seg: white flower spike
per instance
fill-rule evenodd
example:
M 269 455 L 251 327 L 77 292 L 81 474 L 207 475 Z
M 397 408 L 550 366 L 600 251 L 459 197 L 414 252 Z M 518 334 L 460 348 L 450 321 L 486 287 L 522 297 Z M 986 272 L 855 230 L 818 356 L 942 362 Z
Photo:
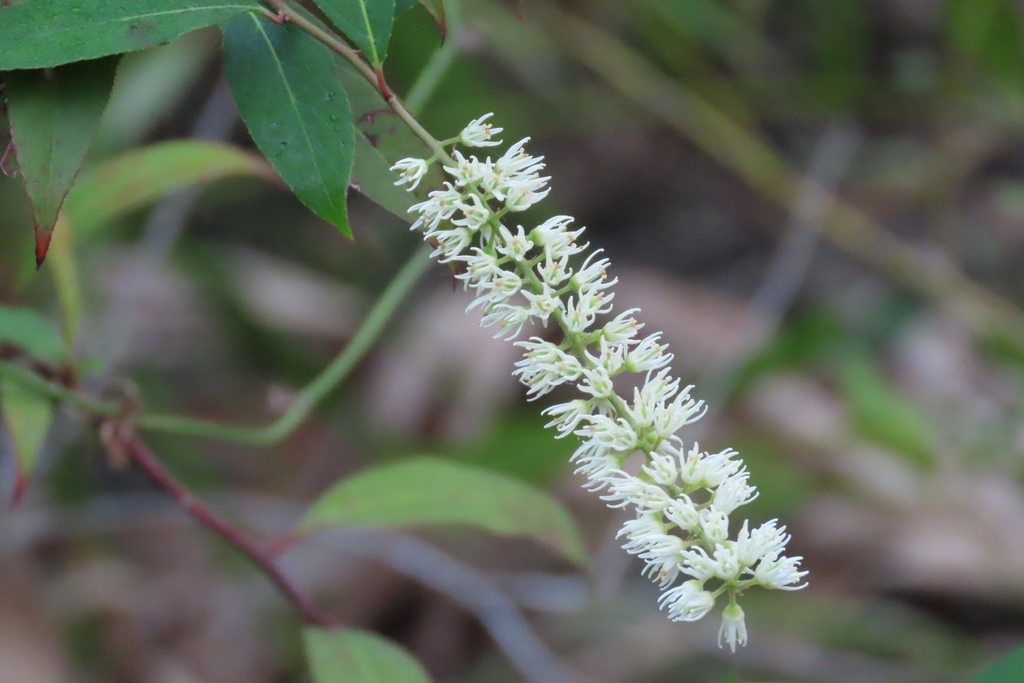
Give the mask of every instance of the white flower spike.
M 613 314 L 614 280 L 608 278 L 609 261 L 594 250 L 575 268 L 569 260 L 588 250 L 570 216 L 556 216 L 531 229 L 507 227 L 500 222 L 505 213 L 521 211 L 542 200 L 549 192 L 541 158 L 525 152 L 526 138 L 514 144 L 496 161 L 467 158 L 455 148 L 451 164 L 443 167 L 451 180 L 409 211 L 419 215 L 413 226 L 435 245 L 434 255 L 440 262 L 461 264 L 460 280 L 477 295 L 468 308 L 481 308 L 484 326 L 497 326 L 497 337 L 515 338 L 527 323 L 560 327 L 562 340 L 550 341 L 536 337 L 516 343 L 526 351 L 514 370 L 532 401 L 564 385 L 577 388 L 579 397 L 543 409 L 559 438 L 574 434 L 583 441 L 570 460 L 587 479 L 586 488 L 600 492 L 610 507 L 633 507 L 637 515 L 620 530 L 625 550 L 647 563 L 643 573 L 662 586 L 661 606 L 673 621 L 696 621 L 711 612 L 720 596 L 727 599 L 718 641 L 732 650 L 747 643 L 746 618 L 736 599 L 751 588 L 799 590 L 806 572 L 798 569 L 801 558 L 783 555 L 790 536 L 772 520 L 752 530 L 744 519 L 733 541 L 731 515 L 758 495 L 742 462 L 730 448 L 711 455 L 694 444 L 687 448 L 676 432 L 702 416 L 705 408 L 667 368 L 672 359 L 658 332 L 638 339 L 637 308 Z M 453 144 L 484 148 L 501 144 L 491 138 L 502 130 L 486 123 L 489 113 L 467 124 Z M 433 160 L 403 159 L 392 168 L 402 174 L 398 183 L 415 188 Z M 630 400 L 617 395 L 614 377 L 626 371 L 644 378 Z M 638 476 L 624 472 L 625 460 L 640 451 L 646 460 Z

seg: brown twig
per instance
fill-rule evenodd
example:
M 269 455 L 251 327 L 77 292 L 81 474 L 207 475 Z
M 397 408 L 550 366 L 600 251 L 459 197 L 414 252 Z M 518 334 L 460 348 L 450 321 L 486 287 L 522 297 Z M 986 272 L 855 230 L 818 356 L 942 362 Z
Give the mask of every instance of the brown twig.
M 214 511 L 187 489 L 185 485 L 173 476 L 128 424 L 122 422 L 115 424 L 116 440 L 125 456 L 139 467 L 150 479 L 174 498 L 188 513 L 197 522 L 219 536 L 248 558 L 275 586 L 299 613 L 307 624 L 328 628 L 338 627 L 339 622 L 320 611 L 280 570 L 274 562 L 272 551 L 262 548 L 228 520 Z

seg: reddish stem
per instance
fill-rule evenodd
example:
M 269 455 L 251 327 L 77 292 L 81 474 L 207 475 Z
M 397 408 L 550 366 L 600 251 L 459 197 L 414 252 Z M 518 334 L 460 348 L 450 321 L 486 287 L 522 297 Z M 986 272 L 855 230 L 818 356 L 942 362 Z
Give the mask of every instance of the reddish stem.
M 211 509 L 193 494 L 165 468 L 153 453 L 130 428 L 122 425 L 119 429 L 121 442 L 128 457 L 132 460 L 159 486 L 171 495 L 196 521 L 222 538 L 251 560 L 267 577 L 300 614 L 306 623 L 326 628 L 338 627 L 339 623 L 323 613 L 284 576 L 274 563 L 272 553 L 261 548 L 230 522 Z
M 390 103 L 394 99 L 394 95 L 386 82 L 382 68 L 378 67 L 376 70 L 377 83 L 378 89 L 385 101 Z

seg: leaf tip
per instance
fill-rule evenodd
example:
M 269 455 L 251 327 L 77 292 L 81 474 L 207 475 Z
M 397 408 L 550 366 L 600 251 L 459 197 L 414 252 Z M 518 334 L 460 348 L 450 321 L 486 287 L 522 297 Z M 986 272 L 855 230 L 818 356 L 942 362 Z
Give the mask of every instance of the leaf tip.
M 41 267 L 46 258 L 49 248 L 52 236 L 52 226 L 48 229 L 42 227 L 37 225 L 35 231 L 35 257 L 37 270 Z
M 16 466 L 14 485 L 10 502 L 9 508 L 13 510 L 20 504 L 28 489 L 29 479 L 21 463 L 19 461 Z

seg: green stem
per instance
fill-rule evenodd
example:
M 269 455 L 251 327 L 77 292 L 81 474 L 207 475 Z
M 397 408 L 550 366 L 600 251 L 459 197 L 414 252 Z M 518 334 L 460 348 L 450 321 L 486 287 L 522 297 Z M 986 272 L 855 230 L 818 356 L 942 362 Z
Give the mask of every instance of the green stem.
M 50 398 L 68 403 L 84 410 L 94 415 L 106 417 L 115 417 L 123 411 L 121 405 L 115 402 L 105 401 L 86 395 L 55 381 L 48 380 L 33 370 L 14 363 L 0 361 L 0 378 L 17 382 L 26 388 Z
M 344 380 L 375 342 L 399 305 L 431 262 L 429 247 L 421 247 L 402 268 L 377 301 L 363 324 L 343 350 L 312 382 L 302 389 L 286 411 L 275 422 L 263 427 L 241 427 L 181 416 L 142 414 L 131 421 L 138 429 L 214 439 L 253 446 L 268 446 L 279 442 L 291 435 L 317 405 Z M 14 381 L 40 394 L 79 407 L 93 416 L 113 418 L 124 415 L 126 411 L 121 403 L 98 399 L 54 381 L 49 380 L 30 369 L 14 363 L 0 361 L 0 378 Z
M 377 301 L 366 320 L 345 348 L 312 382 L 302 389 L 284 413 L 268 426 L 254 428 L 226 425 L 210 421 L 170 415 L 142 415 L 134 421 L 139 430 L 157 431 L 222 440 L 253 446 L 265 446 L 277 443 L 288 437 L 305 419 L 314 407 L 342 382 L 375 342 L 399 305 L 431 262 L 429 258 L 430 249 L 425 247 L 419 250 L 402 268 Z

